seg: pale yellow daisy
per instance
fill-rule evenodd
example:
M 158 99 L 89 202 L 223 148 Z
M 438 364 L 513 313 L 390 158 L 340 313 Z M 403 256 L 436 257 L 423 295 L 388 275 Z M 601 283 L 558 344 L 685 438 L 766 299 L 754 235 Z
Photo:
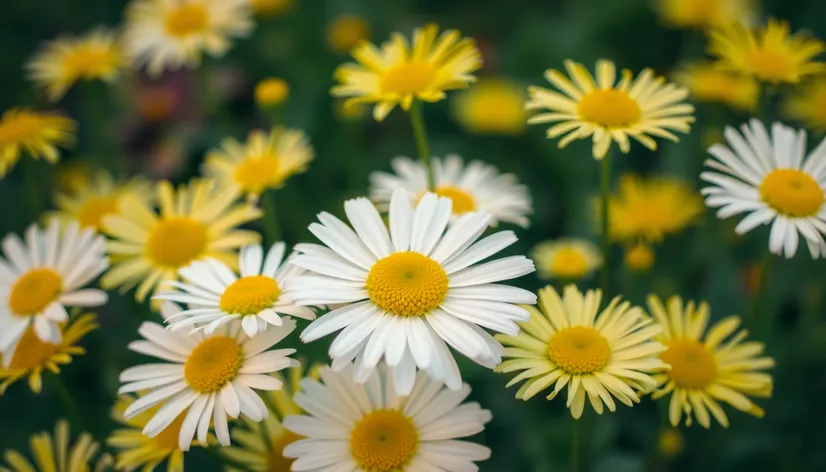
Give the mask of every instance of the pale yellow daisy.
M 694 100 L 702 102 L 721 103 L 738 110 L 749 111 L 753 110 L 757 104 L 760 92 L 759 85 L 754 78 L 737 74 L 729 71 L 722 70 L 710 63 L 702 62 L 685 65 L 675 76 L 676 81 L 686 87 Z
M 55 113 L 38 112 L 27 108 L 13 108 L 3 113 L 0 123 L 0 177 L 4 176 L 17 162 L 25 152 L 33 159 L 43 158 L 52 165 L 58 161 L 60 154 L 58 148 L 72 146 L 75 138 L 76 122 L 70 119 Z
M 826 134 L 826 78 L 816 78 L 809 82 L 804 84 L 787 97 L 783 104 L 783 111 L 784 115 L 805 125 L 805 127 L 815 132 L 820 135 Z
M 453 114 L 457 122 L 469 132 L 480 134 L 518 135 L 524 132 L 526 125 L 526 113 L 524 105 L 526 99 L 526 95 L 523 88 L 519 87 L 514 83 L 502 77 L 488 77 L 480 79 L 473 87 L 459 93 L 456 98 L 451 104 Z
M 656 6 L 662 21 L 666 24 L 673 27 L 706 29 L 711 27 L 722 26 L 747 20 L 754 16 L 756 12 L 755 0 L 657 0 Z
M 534 262 L 540 279 L 545 280 L 553 278 L 570 281 L 582 279 L 591 275 L 601 267 L 603 260 L 598 248 L 588 240 L 572 238 L 563 238 L 551 241 L 543 241 L 536 245 L 531 253 L 531 258 Z
M 98 171 L 89 181 L 81 182 L 71 191 L 56 193 L 54 197 L 55 204 L 58 209 L 50 215 L 64 222 L 77 221 L 82 229 L 89 228 L 100 232 L 102 219 L 106 216 L 119 214 L 118 204 L 122 197 L 127 196 L 133 197 L 148 205 L 152 198 L 152 189 L 149 182 L 140 178 L 136 178 L 123 182 L 118 182 L 108 173 L 104 171 Z
M 0 463 L 0 472 L 102 472 L 109 469 L 111 465 L 111 458 L 105 453 L 94 459 L 99 455 L 100 447 L 87 432 L 82 433 L 70 446 L 70 437 L 69 424 L 65 419 L 59 419 L 56 424 L 54 434 L 44 431 L 31 436 L 30 440 L 34 464 L 18 452 L 10 449 L 5 451 L 3 458 L 7 464 Z

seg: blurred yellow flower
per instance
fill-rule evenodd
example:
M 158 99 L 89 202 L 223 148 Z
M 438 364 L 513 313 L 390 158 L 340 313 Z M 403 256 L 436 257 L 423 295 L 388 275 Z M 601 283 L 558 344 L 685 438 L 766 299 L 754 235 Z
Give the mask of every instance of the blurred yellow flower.
M 214 181 L 196 179 L 176 190 L 168 181 L 158 183 L 156 189 L 160 210 L 160 215 L 144 202 L 130 195 L 123 195 L 118 202 L 119 215 L 110 215 L 103 218 L 103 231 L 110 236 L 107 246 L 109 255 L 118 260 L 102 278 L 101 285 L 108 290 L 119 286 L 123 292 L 139 284 L 134 298 L 140 302 L 163 281 L 178 281 L 178 270 L 194 261 L 209 257 L 215 258 L 233 268 L 237 267 L 237 257 L 233 250 L 259 241 L 260 236 L 252 231 L 234 228 L 260 217 L 262 212 L 249 204 L 236 204 L 239 194 L 232 188 L 218 188 Z
M 346 105 L 346 100 L 342 99 L 336 99 L 333 103 L 333 108 L 336 115 L 341 121 L 358 121 L 364 118 L 368 111 L 368 105 L 363 103 L 359 104 L 352 104 L 349 106 Z
M 547 130 L 547 137 L 551 139 L 566 135 L 558 142 L 561 149 L 574 140 L 592 137 L 594 158 L 601 159 L 607 154 L 612 142 L 616 142 L 623 153 L 630 152 L 630 136 L 651 150 L 656 149 L 657 144 L 653 137 L 662 137 L 677 142 L 678 138 L 671 130 L 687 134 L 690 130 L 690 123 L 694 123 L 693 106 L 680 102 L 688 97 L 687 90 L 655 76 L 651 69 L 645 69 L 635 79 L 630 71 L 623 70 L 621 78 L 617 83 L 616 68 L 612 62 L 603 59 L 596 63 L 596 80 L 583 65 L 567 59 L 565 64 L 570 80 L 557 70 L 550 69 L 545 72 L 545 77 L 559 92 L 534 86 L 528 88 L 529 98 L 525 109 L 543 112 L 528 119 L 528 124 L 556 123 Z
M 70 445 L 70 433 L 68 421 L 60 418 L 56 424 L 53 436 L 45 431 L 32 435 L 30 439 L 31 447 L 35 466 L 17 451 L 9 449 L 5 451 L 4 456 L 7 466 L 0 465 L 0 471 L 27 472 L 103 472 L 111 467 L 111 459 L 107 454 L 103 454 L 95 461 L 99 451 L 99 444 L 95 442 L 89 433 L 83 432 L 76 441 Z
M 83 36 L 67 36 L 48 42 L 29 62 L 26 66 L 29 76 L 37 85 L 45 89 L 49 100 L 58 101 L 78 80 L 100 80 L 113 83 L 118 78 L 125 63 L 114 32 L 102 29 L 97 29 Z
M 250 0 L 250 4 L 255 14 L 262 16 L 275 16 L 283 14 L 290 10 L 292 6 L 292 0 Z
M 53 164 L 59 160 L 59 152 L 58 147 L 68 147 L 74 143 L 76 126 L 76 122 L 60 115 L 52 113 L 37 112 L 27 108 L 13 108 L 5 112 L 0 119 L 0 177 L 4 176 L 17 162 L 25 151 L 33 159 L 43 158 Z
M 710 63 L 703 63 L 688 64 L 674 77 L 677 82 L 688 88 L 691 98 L 703 102 L 722 103 L 730 107 L 746 111 L 750 111 L 754 109 L 759 99 L 760 91 L 758 82 L 752 78 L 735 74 L 731 72 L 722 70 Z
M 340 84 L 332 88 L 331 93 L 338 97 L 350 97 L 345 106 L 362 103 L 376 103 L 372 114 L 377 121 L 382 121 L 397 104 L 408 111 L 415 100 L 434 102 L 444 99 L 446 91 L 467 87 L 476 78 L 471 74 L 482 66 L 482 58 L 472 38 L 462 38 L 458 31 L 448 30 L 439 35 L 438 27 L 432 24 L 415 30 L 411 48 L 407 39 L 399 33 L 394 33 L 390 41 L 385 42 L 380 49 L 366 41 L 353 48 L 352 55 L 358 63 L 348 63 L 338 67 L 333 75 Z
M 257 83 L 254 92 L 255 100 L 258 105 L 263 108 L 271 107 L 279 105 L 286 101 L 289 95 L 289 86 L 285 80 L 277 77 L 271 77 L 262 80 Z
M 452 102 L 452 111 L 455 118 L 465 129 L 473 133 L 482 134 L 495 134 L 514 135 L 521 134 L 526 127 L 525 94 L 523 89 L 504 78 L 492 77 L 479 79 L 478 83 L 458 95 Z
M 656 5 L 662 21 L 669 26 L 681 28 L 695 28 L 702 29 L 742 22 L 755 15 L 755 0 L 658 0 Z
M 817 78 L 803 85 L 799 90 L 795 90 L 792 95 L 787 98 L 783 104 L 782 110 L 786 116 L 800 122 L 810 129 L 820 134 L 826 133 L 826 79 L 822 78 Z
M 530 258 L 534 261 L 539 278 L 545 280 L 553 278 L 570 281 L 581 279 L 589 276 L 602 265 L 602 257 L 597 247 L 592 243 L 583 239 L 559 239 L 552 241 L 545 241 L 535 245 Z
M 765 28 L 753 30 L 741 24 L 730 25 L 710 33 L 708 53 L 718 59 L 716 65 L 722 69 L 744 74 L 772 84 L 785 83 L 797 83 L 801 77 L 826 71 L 826 64 L 813 60 L 826 49 L 826 45 L 818 39 L 807 37 L 801 34 L 790 35 L 788 23 L 771 18 Z
M 71 321 L 59 325 L 63 337 L 60 343 L 54 344 L 41 341 L 35 333 L 33 325 L 28 327 L 22 336 L 15 350 L 8 368 L 0 368 L 0 395 L 2 395 L 10 385 L 24 377 L 28 376 L 29 387 L 33 393 L 40 393 L 42 386 L 42 372 L 46 370 L 56 375 L 60 373 L 60 366 L 70 364 L 73 357 L 85 354 L 85 349 L 76 345 L 84 336 L 98 327 L 95 315 L 87 312 Z M 0 366 L 2 366 L 2 354 L 0 354 Z
M 207 155 L 203 170 L 206 176 L 215 178 L 223 185 L 227 185 L 238 189 L 254 203 L 264 191 L 282 187 L 287 179 L 293 175 L 306 171 L 308 163 L 314 158 L 313 150 L 305 134 L 301 130 L 276 127 L 269 131 L 255 130 L 249 133 L 246 142 L 242 143 L 230 138 L 223 140 L 220 149 L 212 151 Z
M 658 451 L 663 457 L 670 458 L 677 456 L 685 449 L 685 440 L 683 434 L 679 429 L 673 428 L 667 428 L 660 432 L 657 445 Z
M 641 272 L 649 270 L 653 265 L 655 258 L 654 250 L 646 242 L 638 242 L 627 248 L 624 255 L 624 261 L 626 266 L 633 271 Z
M 148 204 L 151 200 L 151 187 L 149 182 L 138 178 L 123 182 L 118 182 L 108 173 L 104 171 L 99 171 L 89 181 L 80 183 L 71 191 L 56 193 L 54 199 L 58 211 L 51 213 L 50 217 L 55 217 L 66 223 L 77 220 L 82 229 L 91 228 L 97 231 L 101 231 L 101 222 L 104 216 L 118 214 L 118 204 L 121 198 L 128 195 Z
M 681 418 L 685 413 L 687 426 L 692 425 L 692 414 L 705 429 L 710 427 L 710 413 L 723 427 L 728 427 L 728 419 L 719 401 L 724 402 L 739 410 L 757 417 L 763 417 L 764 411 L 750 400 L 748 396 L 767 398 L 771 396 L 773 383 L 771 375 L 760 371 L 774 367 L 774 360 L 768 357 L 759 357 L 763 352 L 763 344 L 755 341 L 744 342 L 747 330 L 736 332 L 741 320 L 735 316 L 726 317 L 708 329 L 709 307 L 705 302 L 697 306 L 692 301 L 684 305 L 680 297 L 671 297 L 667 302 L 667 308 L 655 295 L 648 295 L 649 312 L 664 329 L 656 339 L 666 345 L 667 349 L 660 356 L 672 369 L 655 376 L 659 389 L 651 394 L 655 400 L 670 394 L 669 419 L 672 426 L 678 426 Z
M 89 185 L 93 177 L 93 172 L 91 168 L 87 163 L 80 161 L 75 161 L 71 162 L 61 162 L 57 167 L 55 174 L 55 190 L 61 192 L 74 192 L 81 188 Z
M 359 16 L 351 15 L 344 15 L 333 20 L 327 27 L 327 42 L 332 49 L 337 52 L 345 52 L 355 47 L 363 40 L 369 40 L 370 34 L 370 30 L 369 25 L 365 19 Z

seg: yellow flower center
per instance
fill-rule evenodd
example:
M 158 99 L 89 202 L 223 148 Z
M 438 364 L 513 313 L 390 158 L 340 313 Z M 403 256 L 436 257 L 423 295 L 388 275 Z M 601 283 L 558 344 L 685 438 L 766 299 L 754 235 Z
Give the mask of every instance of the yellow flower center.
M 100 229 L 101 225 L 101 221 L 104 216 L 118 213 L 117 205 L 118 201 L 117 197 L 112 196 L 106 197 L 91 197 L 82 205 L 77 214 L 77 218 L 81 227 L 88 228 L 92 228 L 96 230 Z
M 671 366 L 670 376 L 678 387 L 690 389 L 701 389 L 713 382 L 717 374 L 717 362 L 712 353 L 696 340 L 686 339 L 679 339 L 668 342 L 668 349 L 660 355 L 661 359 Z
M 97 47 L 86 46 L 77 48 L 64 58 L 63 67 L 64 75 L 71 78 L 75 78 L 79 77 L 90 78 L 104 77 L 110 73 L 116 62 L 116 54 L 113 50 Z
M 226 288 L 220 299 L 219 306 L 221 310 L 229 314 L 254 315 L 267 308 L 271 307 L 278 301 L 281 291 L 277 281 L 269 277 L 261 275 L 241 277 Z
M 39 367 L 44 368 L 45 363 L 57 352 L 60 346 L 41 341 L 35 332 L 33 326 L 29 326 L 24 332 L 12 356 L 9 369 L 12 370 L 21 370 L 28 371 Z
M 409 251 L 396 253 L 377 261 L 370 270 L 366 283 L 366 289 L 369 297 L 377 306 L 395 315 L 404 316 L 423 316 L 435 309 L 442 303 L 448 291 L 448 278 L 446 273 L 437 262 L 421 254 Z
M 289 86 L 285 80 L 278 78 L 270 78 L 260 81 L 256 86 L 254 92 L 256 102 L 261 106 L 272 106 L 281 104 L 285 101 L 289 94 Z
M 594 123 L 607 128 L 617 128 L 631 125 L 637 121 L 641 114 L 641 110 L 636 100 L 624 92 L 612 89 L 606 90 L 596 90 L 589 93 L 580 100 L 578 107 L 578 111 L 584 121 Z
M 399 410 L 383 409 L 371 412 L 362 418 L 354 425 L 350 438 L 350 450 L 353 458 L 361 470 L 373 472 L 387 472 L 404 470 L 405 466 L 409 464 L 417 451 L 419 442 L 419 436 L 415 425 L 411 419 L 405 416 Z
M 637 271 L 644 271 L 649 269 L 653 265 L 654 259 L 654 253 L 650 246 L 643 243 L 639 243 L 626 250 L 625 255 L 625 264 L 631 269 Z
M 824 203 L 824 192 L 815 179 L 806 173 L 795 169 L 776 169 L 767 175 L 760 186 L 761 199 L 769 206 L 783 215 L 794 217 L 808 217 L 816 215 Z
M 6 118 L 0 122 L 0 145 L 7 144 L 12 144 L 28 140 L 35 136 L 43 130 L 43 123 L 38 117 L 32 114 L 19 114 L 12 118 Z
M 146 248 L 149 259 L 161 266 L 179 267 L 187 264 L 195 259 L 205 250 L 207 241 L 207 234 L 205 226 L 199 222 L 187 217 L 175 217 L 160 221 L 154 227 L 148 239 Z
M 423 91 L 429 87 L 435 79 L 436 75 L 434 67 L 427 62 L 405 61 L 394 66 L 383 74 L 381 78 L 381 92 L 387 94 L 408 95 Z
M 607 340 L 599 333 L 591 327 L 575 326 L 560 330 L 552 336 L 548 344 L 548 356 L 553 362 L 568 374 L 588 374 L 600 370 L 609 362 L 612 352 Z
M 220 390 L 235 378 L 243 363 L 243 350 L 235 339 L 224 336 L 214 336 L 207 339 L 194 348 L 187 359 L 184 368 L 184 378 L 193 390 L 204 394 L 216 392 Z
M 296 459 L 284 457 L 283 452 L 284 448 L 291 443 L 303 438 L 304 437 L 287 430 L 285 430 L 280 434 L 272 439 L 267 457 L 267 472 L 290 472 L 293 463 Z
M 209 23 L 209 13 L 203 5 L 191 3 L 181 5 L 167 13 L 164 23 L 166 32 L 171 36 L 178 38 L 184 38 L 190 35 L 201 33 L 206 29 Z
M 575 248 L 569 247 L 564 247 L 556 250 L 550 262 L 550 273 L 555 277 L 567 279 L 577 279 L 586 275 L 589 270 L 589 266 L 588 261 L 583 253 Z
M 175 450 L 179 449 L 178 442 L 181 427 L 185 418 L 185 411 L 176 417 L 166 428 L 153 438 L 158 449 L 163 450 Z
M 476 203 L 474 197 L 466 191 L 457 187 L 451 186 L 441 186 L 435 189 L 435 193 L 439 196 L 451 199 L 452 203 L 452 210 L 454 214 L 460 214 L 470 212 L 476 210 Z
M 279 162 L 277 156 L 271 154 L 258 156 L 245 159 L 236 167 L 234 175 L 235 182 L 246 192 L 261 193 L 264 189 L 274 187 L 280 182 L 279 169 Z
M 32 316 L 41 312 L 50 304 L 58 298 L 62 288 L 62 277 L 55 271 L 48 268 L 34 268 L 22 275 L 13 285 L 9 297 L 8 305 L 12 314 L 23 316 Z
M 795 70 L 795 65 L 790 55 L 781 51 L 776 51 L 756 48 L 749 51 L 746 55 L 744 59 L 746 69 L 750 71 L 758 78 L 762 80 L 775 83 L 788 80 L 793 74 Z

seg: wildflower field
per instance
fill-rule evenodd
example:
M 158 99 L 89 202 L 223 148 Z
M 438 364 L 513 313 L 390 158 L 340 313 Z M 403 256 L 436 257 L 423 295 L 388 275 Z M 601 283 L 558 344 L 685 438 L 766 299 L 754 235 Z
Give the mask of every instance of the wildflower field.
M 286 472 L 513 472 L 826 471 L 823 397 L 826 392 L 826 12 L 816 0 L 596 0 L 544 2 L 225 0 L 5 0 L 0 9 L 0 472 L 177 471 Z

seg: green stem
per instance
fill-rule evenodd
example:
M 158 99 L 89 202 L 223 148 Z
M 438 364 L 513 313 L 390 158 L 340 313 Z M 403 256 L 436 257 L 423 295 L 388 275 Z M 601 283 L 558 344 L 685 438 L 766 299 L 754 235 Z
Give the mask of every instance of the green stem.
M 278 220 L 275 200 L 276 200 L 276 190 L 272 190 L 264 193 L 261 197 L 263 201 L 265 233 L 269 244 L 272 244 L 281 238 Z
M 582 417 L 578 419 L 572 419 L 571 444 L 570 462 L 571 466 L 570 468 L 571 472 L 581 472 L 584 470 L 583 465 L 583 457 L 584 453 L 583 440 L 584 435 L 582 431 L 584 427 Z
M 24 179 L 24 184 L 27 191 L 31 209 L 35 219 L 39 217 L 44 208 L 41 199 L 39 189 L 39 182 L 37 174 L 36 163 L 30 159 L 24 159 L 21 165 L 22 169 L 21 169 Z
M 414 101 L 409 113 L 419 156 L 426 170 L 427 175 L 428 189 L 434 191 L 435 187 L 433 171 L 431 163 L 431 158 L 425 125 L 419 101 Z
M 749 316 L 746 321 L 747 327 L 754 335 L 759 336 L 763 330 L 766 323 L 764 320 L 760 320 L 760 312 L 764 301 L 769 275 L 774 258 L 772 252 L 767 252 L 760 266 L 760 274 L 758 284 L 754 294 L 754 298 L 749 312 Z
M 83 416 L 77 402 L 76 401 L 57 374 L 46 375 L 64 406 L 67 411 L 67 415 L 70 419 L 70 421 L 80 426 L 82 430 L 92 433 L 86 420 Z
M 600 170 L 600 211 L 601 233 L 601 246 L 603 261 L 603 266 L 600 275 L 600 288 L 602 289 L 603 299 L 610 299 L 611 293 L 611 281 L 612 271 L 610 237 L 609 230 L 610 226 L 609 217 L 609 201 L 611 182 L 611 162 L 612 154 L 610 150 L 602 159 Z

